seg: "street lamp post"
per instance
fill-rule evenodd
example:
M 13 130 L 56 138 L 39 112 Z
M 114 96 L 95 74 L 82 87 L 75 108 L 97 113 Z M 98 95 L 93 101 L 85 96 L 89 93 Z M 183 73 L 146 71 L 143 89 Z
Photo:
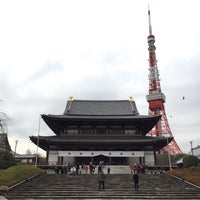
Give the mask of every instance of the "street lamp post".
M 193 141 L 192 140 L 190 141 L 189 142 L 191 146 L 191 153 L 193 156 L 193 148 L 192 144 L 193 146 Z
M 16 156 L 17 144 L 19 140 L 15 140 L 15 146 L 14 159 Z

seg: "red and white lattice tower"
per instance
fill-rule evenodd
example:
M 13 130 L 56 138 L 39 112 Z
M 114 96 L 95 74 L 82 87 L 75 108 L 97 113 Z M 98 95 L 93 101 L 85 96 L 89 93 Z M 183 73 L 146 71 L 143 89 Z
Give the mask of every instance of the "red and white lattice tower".
M 149 104 L 149 114 L 152 115 L 162 115 L 161 119 L 157 124 L 148 134 L 149 135 L 154 137 L 158 136 L 173 137 L 173 136 L 170 129 L 165 110 L 164 104 L 166 99 L 164 94 L 162 93 L 160 84 L 159 73 L 157 66 L 156 54 L 155 52 L 156 48 L 154 44 L 155 42 L 155 38 L 153 34 L 152 35 L 152 30 L 150 14 L 150 10 L 148 8 L 149 29 L 148 43 L 149 59 L 149 93 L 146 97 L 147 100 Z M 172 155 L 182 153 L 174 138 L 173 139 L 165 148 L 164 146 L 164 150 L 169 152 Z

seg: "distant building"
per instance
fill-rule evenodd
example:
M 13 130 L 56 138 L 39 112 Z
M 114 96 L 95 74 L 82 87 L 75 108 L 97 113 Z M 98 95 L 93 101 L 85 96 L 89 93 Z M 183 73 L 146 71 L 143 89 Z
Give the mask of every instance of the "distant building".
M 35 155 L 31 155 L 21 154 L 21 155 L 16 153 L 14 157 L 16 164 L 26 164 L 35 165 L 36 159 L 36 155 L 34 154 Z

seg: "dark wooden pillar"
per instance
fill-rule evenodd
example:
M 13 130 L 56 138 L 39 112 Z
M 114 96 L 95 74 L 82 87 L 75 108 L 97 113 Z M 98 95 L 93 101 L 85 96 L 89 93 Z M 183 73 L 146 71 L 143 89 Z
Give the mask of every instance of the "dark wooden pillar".
M 145 160 L 144 157 L 140 157 L 140 164 L 144 164 L 143 165 L 145 164 Z
M 94 165 L 94 157 L 91 157 L 91 161 Z
M 153 152 L 154 152 L 154 165 L 158 164 L 157 163 L 156 154 L 155 148 Z
M 112 165 L 112 157 L 109 157 L 109 165 Z
M 50 164 L 48 163 L 49 157 L 49 148 L 46 152 L 46 164 Z
M 142 157 L 139 157 L 139 164 L 142 164 Z
M 76 162 L 77 160 L 75 156 L 74 159 L 73 164 L 78 164 Z
M 63 156 L 59 157 L 62 158 L 60 160 L 60 164 L 63 165 Z
M 61 163 L 61 157 L 59 155 L 58 158 L 57 164 L 60 165 Z

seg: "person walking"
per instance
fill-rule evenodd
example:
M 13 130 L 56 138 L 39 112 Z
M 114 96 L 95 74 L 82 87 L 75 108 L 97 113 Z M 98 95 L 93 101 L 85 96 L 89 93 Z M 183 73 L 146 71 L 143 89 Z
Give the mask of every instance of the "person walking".
M 89 166 L 85 165 L 85 172 L 87 175 L 88 171 L 88 167 Z
M 103 189 L 104 191 L 105 187 L 105 175 L 102 169 L 98 174 L 99 190 Z
M 135 190 L 138 190 L 139 188 L 139 176 L 137 170 L 133 175 L 134 186 Z

